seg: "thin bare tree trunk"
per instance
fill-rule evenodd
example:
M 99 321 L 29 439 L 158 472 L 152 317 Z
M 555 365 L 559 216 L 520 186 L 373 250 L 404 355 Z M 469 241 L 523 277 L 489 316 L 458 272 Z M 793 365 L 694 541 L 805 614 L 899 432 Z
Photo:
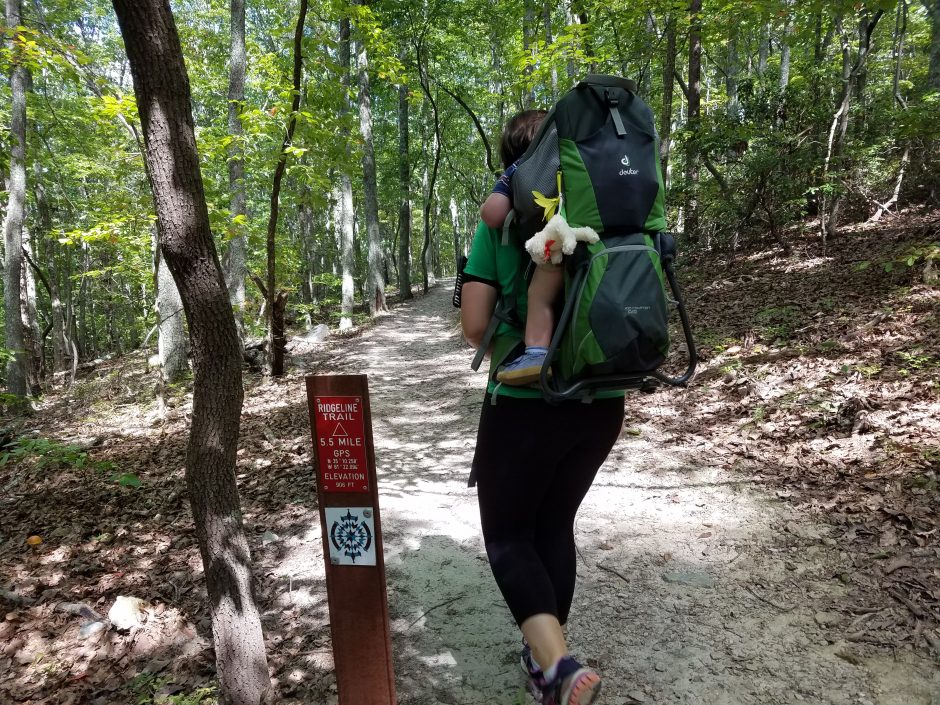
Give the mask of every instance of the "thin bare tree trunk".
M 398 267 L 399 288 L 402 300 L 411 299 L 411 230 L 412 226 L 411 209 L 411 175 L 410 168 L 408 87 L 403 83 L 399 88 L 399 109 L 398 113 L 399 129 L 399 183 L 401 202 L 399 210 Z
M 903 152 L 898 175 L 891 198 L 886 203 L 878 203 L 878 209 L 869 220 L 875 222 L 880 220 L 883 214 L 890 211 L 890 208 L 898 202 L 902 184 L 909 158 L 909 149 L 907 146 Z
M 286 292 L 277 291 L 276 270 L 276 236 L 279 213 L 279 199 L 281 182 L 286 168 L 287 149 L 291 146 L 300 106 L 302 73 L 302 46 L 303 32 L 308 5 L 307 0 L 300 0 L 298 18 L 295 28 L 293 48 L 293 93 L 291 110 L 286 131 L 272 181 L 269 216 L 266 235 L 266 280 L 264 289 L 267 302 L 267 316 L 270 371 L 272 376 L 281 376 L 284 372 L 286 341 L 284 314 L 286 303 Z
M 27 356 L 27 382 L 31 395 L 38 396 L 41 392 L 41 386 L 44 367 L 44 338 L 38 324 L 35 271 L 26 264 L 29 260 L 35 261 L 35 253 L 32 243 L 32 235 L 29 231 L 24 229 L 23 240 L 23 255 L 25 260 L 22 269 L 21 294 L 21 311 L 24 335 L 24 346 Z
M 907 103 L 900 91 L 901 70 L 907 26 L 907 0 L 901 0 L 898 5 L 896 18 L 895 37 L 893 52 L 894 64 L 894 70 L 892 84 L 892 93 L 897 105 L 902 109 L 906 109 Z
M 739 61 L 738 54 L 738 29 L 737 24 L 733 22 L 727 48 L 725 77 L 726 93 L 727 98 L 726 105 L 726 113 L 730 120 L 736 121 L 741 118 L 741 114 L 738 90 Z
M 247 212 L 244 176 L 244 161 L 243 128 L 240 117 L 244 100 L 244 90 L 246 67 L 245 26 L 245 0 L 230 0 L 230 58 L 228 100 L 228 124 L 229 134 L 232 139 L 229 149 L 228 165 L 231 225 L 234 235 L 229 241 L 224 260 L 224 266 L 230 301 L 234 310 L 240 339 L 244 339 L 243 322 L 243 313 L 246 297 L 247 256 L 244 220 Z
M 829 135 L 828 150 L 824 165 L 824 176 L 828 174 L 833 161 L 837 161 L 841 155 L 847 132 L 854 83 L 856 76 L 865 68 L 870 46 L 871 36 L 883 14 L 883 10 L 878 10 L 870 21 L 866 23 L 865 31 L 861 35 L 858 53 L 855 63 L 851 63 L 849 39 L 842 26 L 841 17 L 836 20 L 836 25 L 840 35 L 842 44 L 842 92 L 839 107 L 834 115 Z M 825 252 L 826 238 L 834 236 L 838 225 L 838 220 L 842 199 L 841 193 L 833 197 L 823 228 L 823 248 Z
M 354 296 L 355 292 L 354 274 L 355 268 L 355 241 L 352 182 L 344 164 L 337 178 L 338 183 L 335 195 L 334 223 L 337 230 L 342 278 L 340 330 L 350 329 L 353 324 Z M 341 71 L 341 84 L 344 88 L 340 114 L 344 115 L 349 109 L 347 97 L 350 85 L 350 23 L 348 18 L 340 19 L 339 63 Z
M 367 45 L 361 37 L 357 42 L 357 60 L 359 91 L 358 99 L 359 105 L 360 130 L 362 137 L 363 203 L 368 246 L 367 303 L 371 315 L 388 309 L 385 296 L 384 253 L 379 221 L 379 213 L 376 166 L 373 138 L 371 98 Z
M 128 56 L 146 145 L 145 157 L 150 170 L 161 248 L 183 299 L 190 334 L 194 372 L 192 423 L 186 457 L 187 488 L 206 577 L 218 676 L 223 700 L 230 705 L 259 705 L 273 702 L 260 618 L 255 600 L 247 539 L 243 526 L 235 475 L 235 464 L 242 402 L 241 353 L 234 317 L 211 232 L 194 133 L 190 89 L 176 27 L 167 0 L 113 0 Z
M 688 144 L 686 166 L 686 182 L 687 192 L 685 202 L 685 234 L 689 241 L 696 242 L 699 237 L 698 199 L 697 194 L 699 174 L 699 162 L 698 147 L 701 98 L 701 61 L 702 51 L 701 28 L 701 0 L 691 0 L 689 7 L 690 17 L 689 48 L 688 111 L 687 123 L 690 134 Z
M 160 365 L 162 387 L 180 381 L 188 370 L 188 349 L 185 332 L 183 306 L 181 297 L 171 273 L 162 254 L 159 243 L 155 241 L 155 275 L 156 291 L 155 304 L 158 332 L 158 354 Z
M 552 3 L 547 0 L 543 3 L 542 15 L 545 45 L 546 49 L 551 46 L 553 42 L 552 31 Z M 557 69 L 553 63 L 551 73 L 551 89 L 550 100 L 554 103 L 558 98 L 558 76 Z
M 676 18 L 675 13 L 671 13 L 666 21 L 665 31 L 667 43 L 663 69 L 663 98 L 660 128 L 660 155 L 662 174 L 668 186 L 669 170 L 669 162 L 671 147 L 671 134 L 677 47 Z
M 536 46 L 537 27 L 535 13 L 534 0 L 523 0 L 524 11 L 522 32 L 523 50 L 527 60 L 524 71 L 527 78 L 525 90 L 523 94 L 523 109 L 532 109 L 535 101 L 534 86 L 531 77 L 534 71 L 537 51 Z
M 423 282 L 423 292 L 427 293 L 429 289 L 429 263 L 428 259 L 429 251 L 432 242 L 431 238 L 432 228 L 431 218 L 435 195 L 435 188 L 441 157 L 442 148 L 440 130 L 440 118 L 437 104 L 431 91 L 425 65 L 423 63 L 420 49 L 416 54 L 419 72 L 419 77 L 422 88 L 430 104 L 433 116 L 434 134 L 434 153 L 430 172 L 427 176 L 427 187 L 425 195 L 424 212 L 424 238 L 421 255 Z

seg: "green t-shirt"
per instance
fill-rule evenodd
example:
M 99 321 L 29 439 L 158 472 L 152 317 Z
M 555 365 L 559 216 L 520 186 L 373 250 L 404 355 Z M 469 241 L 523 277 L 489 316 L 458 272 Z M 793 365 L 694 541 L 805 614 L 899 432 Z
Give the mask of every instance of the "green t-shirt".
M 511 239 L 508 245 L 502 245 L 502 231 L 488 227 L 481 220 L 476 229 L 467 263 L 464 269 L 465 274 L 494 283 L 498 287 L 500 297 L 515 297 L 515 308 L 524 319 L 527 302 L 527 284 L 525 280 L 525 272 L 530 260 L 526 251 Z M 487 392 L 518 398 L 543 398 L 540 388 L 514 386 L 501 384 L 496 392 L 497 384 L 494 379 L 495 367 L 499 360 L 491 355 Z M 492 342 L 492 349 L 500 350 L 522 340 L 523 330 L 502 321 L 497 329 Z M 600 391 L 594 396 L 598 398 L 623 397 L 624 391 Z

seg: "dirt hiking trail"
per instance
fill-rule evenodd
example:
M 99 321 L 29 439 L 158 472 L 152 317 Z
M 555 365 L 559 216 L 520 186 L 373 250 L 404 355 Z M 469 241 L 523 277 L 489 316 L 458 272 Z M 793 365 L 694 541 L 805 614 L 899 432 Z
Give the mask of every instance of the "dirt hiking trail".
M 922 654 L 852 643 L 852 633 L 877 610 L 852 612 L 842 576 L 857 558 L 840 545 L 830 527 L 800 514 L 747 477 L 719 470 L 707 447 L 687 445 L 648 422 L 637 423 L 630 409 L 658 407 L 667 414 L 672 397 L 684 391 L 664 391 L 648 396 L 628 396 L 624 431 L 583 505 L 577 522 L 578 584 L 568 632 L 572 652 L 599 670 L 605 679 L 600 703 L 698 704 L 709 705 L 812 703 L 839 705 L 940 705 L 940 667 Z M 485 562 L 475 492 L 466 487 L 484 379 L 469 370 L 471 351 L 464 345 L 446 284 L 397 309 L 356 340 L 333 341 L 310 355 L 317 371 L 366 373 L 369 377 L 387 567 L 398 692 L 400 705 L 509 705 L 528 702 L 518 661 L 519 637 Z M 316 525 L 300 545 L 315 585 L 322 586 L 322 558 Z

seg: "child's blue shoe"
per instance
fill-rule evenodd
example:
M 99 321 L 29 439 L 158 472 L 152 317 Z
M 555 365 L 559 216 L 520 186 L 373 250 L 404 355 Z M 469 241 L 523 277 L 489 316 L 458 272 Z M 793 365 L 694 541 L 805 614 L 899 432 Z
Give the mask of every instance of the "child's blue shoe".
M 497 374 L 497 381 L 503 383 L 515 386 L 521 386 L 533 383 L 539 380 L 542 367 L 548 352 L 548 348 L 537 346 L 527 346 L 524 353 L 513 361 L 500 369 Z

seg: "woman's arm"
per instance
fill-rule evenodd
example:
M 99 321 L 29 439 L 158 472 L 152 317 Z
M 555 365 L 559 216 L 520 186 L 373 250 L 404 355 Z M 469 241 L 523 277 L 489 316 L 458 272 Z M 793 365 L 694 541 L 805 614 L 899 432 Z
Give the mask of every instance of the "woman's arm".
M 463 284 L 461 296 L 461 322 L 464 336 L 471 347 L 478 348 L 482 344 L 482 340 L 495 308 L 497 297 L 497 289 L 489 284 L 478 281 L 468 281 Z

